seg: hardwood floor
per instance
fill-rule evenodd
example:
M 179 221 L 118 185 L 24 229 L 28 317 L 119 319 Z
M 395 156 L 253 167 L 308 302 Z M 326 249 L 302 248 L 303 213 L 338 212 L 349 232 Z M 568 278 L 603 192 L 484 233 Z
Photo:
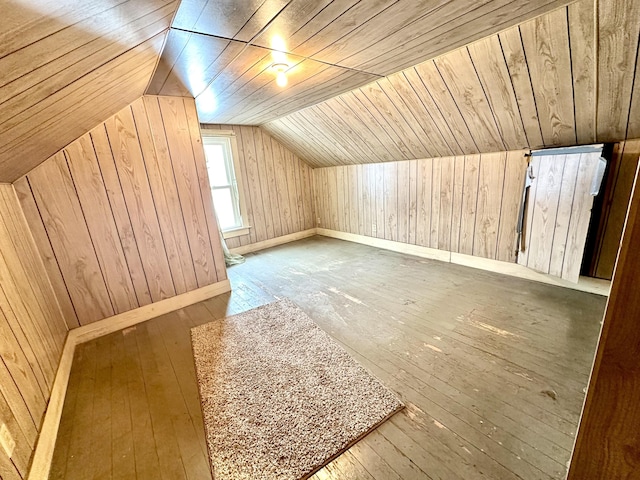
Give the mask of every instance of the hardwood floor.
M 341 345 L 404 400 L 407 407 L 315 475 L 313 479 L 564 479 L 606 301 L 598 296 L 405 255 L 323 237 L 314 237 L 247 256 L 246 263 L 229 269 L 233 292 L 79 346 L 76 352 L 50 479 L 204 479 L 210 476 L 190 341 L 190 327 L 285 297 L 292 299 Z

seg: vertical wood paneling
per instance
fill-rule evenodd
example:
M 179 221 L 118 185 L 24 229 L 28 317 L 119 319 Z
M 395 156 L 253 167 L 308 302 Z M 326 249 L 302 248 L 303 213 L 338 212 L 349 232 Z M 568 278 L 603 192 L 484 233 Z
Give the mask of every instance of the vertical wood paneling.
M 593 203 L 593 197 L 590 193 L 592 181 L 599 162 L 600 153 L 570 153 L 565 155 L 549 155 L 533 157 L 532 164 L 534 175 L 529 213 L 531 220 L 526 230 L 530 239 L 525 253 L 519 263 L 536 270 L 558 276 L 576 283 L 579 278 Z
M 353 233 L 511 262 L 515 262 L 516 231 L 524 177 L 527 164 L 523 151 L 508 152 L 371 164 L 355 167 L 328 167 L 314 170 L 318 213 L 321 218 L 335 217 L 335 221 L 323 222 L 322 227 Z M 343 218 L 349 218 L 351 223 L 339 222 Z M 362 201 L 357 201 L 360 195 L 358 189 L 362 190 Z M 340 215 L 345 211 L 350 212 L 348 217 Z M 359 218 L 364 220 L 360 230 Z
M 498 234 L 504 182 L 505 162 L 506 153 L 496 153 L 494 154 L 482 154 L 480 162 L 476 217 L 474 232 L 474 238 L 473 255 L 494 259 L 496 258 L 498 239 Z
M 344 167 L 338 167 L 335 172 L 335 190 L 336 194 L 335 198 L 336 204 L 336 220 L 337 228 L 341 231 L 347 231 L 348 229 L 345 224 L 345 210 L 344 206 L 345 202 L 345 195 L 349 193 L 344 188 L 345 183 L 344 180 Z
M 266 189 L 269 195 L 269 203 L 272 210 L 266 214 L 270 214 L 273 226 L 273 233 L 274 237 L 282 236 L 282 225 L 280 215 L 280 208 L 278 202 L 276 183 L 276 173 L 274 169 L 274 162 L 273 158 L 274 152 L 272 143 L 274 140 L 265 132 L 260 129 L 261 135 L 261 139 L 263 143 L 264 161 L 266 176 L 264 180 L 266 183 Z
M 156 208 L 153 199 L 131 110 L 126 108 L 105 122 L 106 129 L 113 154 L 113 159 L 102 166 L 103 170 L 115 168 L 120 184 L 140 254 L 144 271 L 153 301 L 171 297 L 175 292 L 156 212 Z
M 361 165 L 362 175 L 362 211 L 360 217 L 363 223 L 363 228 L 360 234 L 369 236 L 373 236 L 372 231 L 372 199 L 371 178 L 371 165 L 367 164 Z M 318 215 L 321 210 L 322 212 L 323 204 L 316 204 L 316 211 Z M 321 197 L 323 192 L 316 190 L 316 196 Z M 314 178 L 317 170 L 313 170 Z M 319 184 L 316 188 L 322 188 Z M 323 174 L 326 170 L 322 170 Z
M 32 193 L 26 177 L 22 177 L 13 184 L 32 235 L 34 239 L 37 249 L 41 256 L 49 279 L 53 288 L 67 326 L 71 328 L 78 326 L 78 319 L 57 261 Z
M 577 282 L 580 274 L 585 245 L 585 241 L 591 217 L 591 210 L 593 203 L 593 197 L 590 193 L 592 180 L 599 162 L 588 154 L 582 154 L 580 158 L 575 187 L 571 218 L 569 224 L 562 270 L 561 277 L 572 281 Z
M 527 265 L 536 270 L 547 272 L 549 267 L 556 223 L 556 219 L 561 189 L 563 172 L 565 164 L 565 156 L 541 156 L 540 165 L 536 181 L 536 195 L 531 228 L 529 231 L 531 240 L 529 246 L 530 251 Z
M 517 223 L 521 205 L 524 186 L 524 182 L 527 166 L 527 160 L 523 151 L 511 151 L 507 153 L 505 163 L 505 176 L 500 213 L 500 223 L 498 237 L 497 260 L 512 262 L 516 261 L 517 237 L 517 233 L 511 226 Z
M 194 264 L 190 255 L 183 255 L 179 252 L 189 251 L 189 246 L 186 229 L 182 217 L 182 212 L 162 117 L 157 99 L 153 97 L 145 97 L 142 102 L 133 102 L 132 109 L 153 197 L 157 208 L 166 213 L 158 217 L 174 285 L 177 293 L 183 293 L 197 288 L 197 283 Z
M 253 130 L 253 137 L 255 148 L 255 154 L 257 159 L 262 159 L 262 161 L 257 160 L 258 173 L 258 177 L 261 181 L 261 189 L 262 205 L 265 213 L 264 218 L 265 230 L 267 238 L 275 238 L 275 233 L 273 213 L 275 209 L 271 202 L 270 187 L 267 170 L 268 166 L 271 162 L 271 156 L 267 157 L 264 146 L 261 130 L 257 128 Z
M 86 134 L 65 149 L 68 164 L 81 207 L 105 282 L 115 313 L 119 313 L 130 310 L 139 306 L 137 301 L 116 227 L 90 136 Z
M 454 159 L 454 175 L 453 206 L 451 228 L 451 251 L 455 252 L 459 252 L 460 233 L 459 234 L 463 220 L 462 215 L 462 207 L 464 191 L 465 163 L 465 156 L 456 156 Z
M 207 212 L 206 197 L 210 201 L 208 181 L 198 169 L 206 169 L 199 131 L 190 127 L 189 114 L 195 119 L 195 107 L 178 98 L 167 99 L 148 98 L 140 99 L 70 145 L 27 175 L 18 185 L 28 221 L 50 259 L 52 275 L 61 291 L 63 285 L 68 294 L 62 296 L 62 305 L 68 297 L 80 325 L 94 321 L 218 281 L 226 278 L 217 229 L 211 210 Z
M 375 194 L 376 216 L 376 231 L 375 236 L 378 238 L 386 238 L 385 234 L 386 228 L 386 216 L 384 200 L 385 202 L 385 181 L 383 164 L 379 164 L 374 170 L 375 174 Z
M 384 186 L 384 196 L 385 230 L 385 239 L 394 241 L 398 241 L 398 162 L 388 162 L 383 164 Z
M 517 258 L 517 263 L 523 265 L 527 266 L 529 258 L 530 248 L 532 236 L 531 233 L 532 229 L 533 215 L 535 205 L 537 190 L 537 184 L 532 184 L 528 189 L 528 194 L 527 207 L 525 213 L 525 218 L 524 237 Z M 538 161 L 530 163 L 531 175 L 533 179 L 538 178 L 541 162 Z
M 417 160 L 411 160 L 409 163 L 409 207 L 408 230 L 408 243 L 412 244 L 416 244 L 416 235 L 417 221 L 418 203 L 417 199 L 418 181 L 417 174 L 418 176 L 418 164 Z
M 440 223 L 440 212 L 441 206 L 440 202 L 441 184 L 441 166 L 442 158 L 434 158 L 432 162 L 431 179 L 431 203 L 430 224 L 431 228 L 429 236 L 430 240 L 428 245 L 432 248 L 438 248 L 439 231 Z
M 200 192 L 200 186 L 193 153 L 193 142 L 186 115 L 186 110 L 182 99 L 175 97 L 158 97 L 161 112 L 165 130 L 171 132 L 167 137 L 167 142 L 172 161 L 174 175 L 176 182 L 190 249 L 193 260 L 198 286 L 208 285 L 216 282 L 217 276 L 207 224 L 204 206 Z
M 452 227 L 453 211 L 453 198 L 455 166 L 455 161 L 454 157 L 445 157 L 440 159 L 440 198 L 438 234 L 438 249 L 447 250 L 451 250 Z
M 417 245 L 426 246 L 430 246 L 431 221 L 432 189 L 432 177 L 433 159 L 417 160 L 417 206 L 416 241 Z
M 48 401 L 68 327 L 62 311 L 59 307 L 55 294 L 23 213 L 15 189 L 10 185 L 0 183 L 0 386 L 0 417 L 15 442 L 15 447 L 12 457 L 8 459 L 3 450 L 0 465 L 0 474 L 3 478 L 14 479 L 26 478 L 37 437 Z M 68 323 L 73 324 L 71 317 Z
M 140 305 L 146 305 L 152 302 L 150 290 L 143 267 L 138 244 L 135 238 L 130 216 L 127 210 L 116 168 L 102 168 L 102 166 L 110 167 L 113 162 L 113 155 L 104 123 L 93 129 L 90 133 L 98 161 L 101 166 L 101 171 L 112 208 L 114 219 L 116 223 L 134 287 Z
M 312 187 L 314 183 L 312 169 L 265 130 L 255 127 L 228 125 L 202 125 L 204 130 L 234 130 L 238 148 L 238 162 L 241 172 L 236 172 L 242 179 L 241 201 L 245 201 L 248 218 L 248 223 L 251 227 L 249 235 L 226 239 L 227 247 L 232 248 L 270 239 L 316 227 Z M 330 222 L 332 216 L 320 218 L 322 222 Z M 345 222 L 344 211 L 340 210 L 342 224 Z
M 459 248 L 458 252 L 469 255 L 473 254 L 474 248 L 475 224 L 477 209 L 480 162 L 480 155 L 467 155 L 465 158 L 465 164 L 463 184 L 462 213 L 461 215 L 462 219 L 459 234 Z
M 550 264 L 548 270 L 551 275 L 562 276 L 563 265 L 566 251 L 565 251 L 569 229 L 569 225 L 571 218 L 571 213 L 576 187 L 576 181 L 580 164 L 580 156 L 576 155 L 574 156 L 566 156 L 564 169 L 561 184 L 557 215 L 556 214 Z
M 409 236 L 409 227 L 412 216 L 412 211 L 410 203 L 411 186 L 410 181 L 410 161 L 404 161 L 397 164 L 397 210 L 398 214 L 397 216 L 398 236 L 397 241 L 404 243 L 410 243 Z M 407 212 L 407 215 L 400 215 L 399 212 Z
M 208 248 L 212 253 L 214 262 L 213 266 L 216 274 L 216 281 L 221 281 L 227 279 L 226 267 L 220 234 L 214 210 L 212 193 L 206 166 L 206 160 L 200 130 L 200 126 L 196 110 L 195 100 L 188 98 L 182 98 L 189 132 L 191 140 L 191 151 L 195 165 L 197 181 L 199 186 L 199 196 L 203 206 L 207 231 L 208 231 Z
M 81 323 L 87 323 L 115 314 L 110 299 L 105 282 L 68 167 L 64 153 L 60 152 L 27 175 L 46 230 L 72 300 Z

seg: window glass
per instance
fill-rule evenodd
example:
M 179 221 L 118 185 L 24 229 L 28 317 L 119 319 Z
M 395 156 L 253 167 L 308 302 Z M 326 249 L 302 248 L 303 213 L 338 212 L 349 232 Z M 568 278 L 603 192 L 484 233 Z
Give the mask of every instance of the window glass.
M 223 231 L 237 226 L 233 211 L 234 211 L 231 190 L 230 188 L 226 188 L 222 189 L 213 189 L 213 199 L 217 214 L 220 227 Z
M 224 150 L 223 145 L 205 145 L 205 151 L 210 182 L 212 186 L 226 186 L 230 185 L 228 174 L 225 163 Z
M 220 227 L 223 231 L 241 228 L 243 224 L 241 214 L 239 194 L 234 169 L 234 164 L 229 136 L 216 136 L 207 134 L 203 136 L 203 140 L 210 185 L 211 185 L 213 202 Z

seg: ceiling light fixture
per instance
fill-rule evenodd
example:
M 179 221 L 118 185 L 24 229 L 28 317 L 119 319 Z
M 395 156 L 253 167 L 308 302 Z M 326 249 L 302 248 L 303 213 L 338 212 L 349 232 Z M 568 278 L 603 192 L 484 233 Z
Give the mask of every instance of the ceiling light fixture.
M 289 67 L 289 65 L 285 63 L 275 63 L 270 66 L 276 73 L 276 84 L 280 87 L 285 87 L 288 82 L 287 78 L 286 73 Z

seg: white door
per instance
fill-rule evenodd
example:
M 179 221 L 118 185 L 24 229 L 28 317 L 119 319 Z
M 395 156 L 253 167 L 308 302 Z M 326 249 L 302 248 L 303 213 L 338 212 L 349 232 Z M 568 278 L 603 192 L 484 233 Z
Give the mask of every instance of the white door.
M 518 263 L 537 271 L 560 277 L 575 283 L 579 277 L 591 215 L 594 196 L 597 192 L 603 174 L 601 157 L 602 145 L 591 147 L 581 147 L 533 152 L 530 165 L 531 184 L 528 188 L 524 222 L 525 228 L 518 255 Z

